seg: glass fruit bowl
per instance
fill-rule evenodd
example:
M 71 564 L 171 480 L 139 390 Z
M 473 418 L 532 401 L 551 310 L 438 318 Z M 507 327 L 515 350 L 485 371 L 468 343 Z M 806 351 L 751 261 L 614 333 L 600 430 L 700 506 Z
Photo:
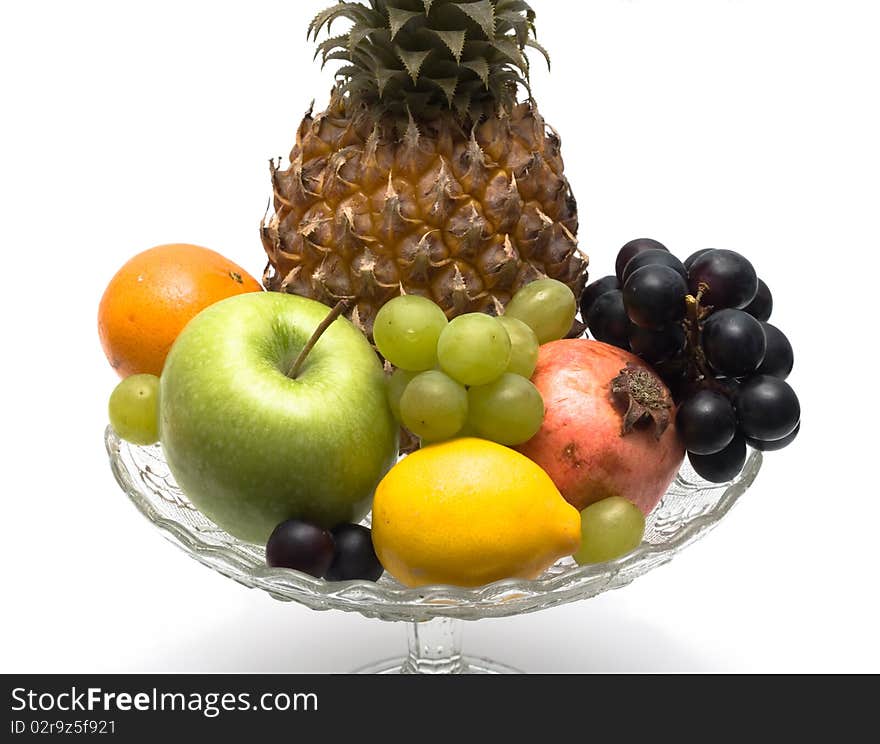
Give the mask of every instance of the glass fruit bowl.
M 359 581 L 331 583 L 294 571 L 267 567 L 263 547 L 238 540 L 219 528 L 192 506 L 176 484 L 163 457 L 161 446 L 139 447 L 124 442 L 108 427 L 104 439 L 115 479 L 142 514 L 161 530 L 164 536 L 201 563 L 247 587 L 261 589 L 280 601 L 294 601 L 316 610 L 341 610 L 387 621 L 409 622 L 409 656 L 384 662 L 360 671 L 390 673 L 490 673 L 514 671 L 496 662 L 462 656 L 460 643 L 461 621 L 517 615 L 589 598 L 626 585 L 636 578 L 671 560 L 675 554 L 710 531 L 727 513 L 756 478 L 762 463 L 762 453 L 751 449 L 743 471 L 734 481 L 723 485 L 706 483 L 686 463 L 658 506 L 648 518 L 644 540 L 639 548 L 618 560 L 580 568 L 570 557 L 559 561 L 536 580 L 506 580 L 476 589 L 441 586 L 408 589 L 386 575 L 377 583 Z

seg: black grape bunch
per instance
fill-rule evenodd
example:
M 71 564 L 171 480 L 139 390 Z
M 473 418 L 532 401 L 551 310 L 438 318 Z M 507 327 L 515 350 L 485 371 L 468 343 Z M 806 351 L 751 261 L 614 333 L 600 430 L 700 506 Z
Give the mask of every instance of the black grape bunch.
M 586 287 L 581 304 L 582 317 L 594 339 L 630 351 L 652 365 L 670 388 L 678 405 L 676 424 L 694 470 L 709 482 L 724 483 L 736 478 L 746 462 L 748 445 L 764 452 L 783 449 L 797 437 L 800 429 L 800 404 L 794 391 L 786 381 L 794 365 L 793 349 L 785 334 L 769 322 L 773 307 L 772 294 L 745 256 L 730 250 L 703 249 L 681 262 L 663 244 L 648 238 L 628 242 L 618 253 L 615 276 L 605 277 Z

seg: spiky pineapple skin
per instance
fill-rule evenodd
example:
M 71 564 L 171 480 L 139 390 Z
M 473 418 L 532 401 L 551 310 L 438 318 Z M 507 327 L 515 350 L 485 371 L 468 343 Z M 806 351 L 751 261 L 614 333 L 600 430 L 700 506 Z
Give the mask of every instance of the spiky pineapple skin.
M 417 294 L 434 300 L 450 318 L 468 312 L 500 313 L 519 288 L 546 276 L 566 283 L 579 298 L 587 281 L 588 260 L 577 248 L 577 205 L 564 172 L 560 137 L 545 124 L 534 103 L 522 103 L 464 132 L 452 115 L 417 124 L 412 120 L 401 135 L 394 126 L 385 126 L 367 111 L 354 111 L 336 94 L 327 110 L 315 116 L 309 113 L 300 126 L 287 170 L 271 165 L 275 212 L 262 225 L 262 241 L 269 260 L 263 279 L 267 289 L 303 295 L 333 305 L 341 299 L 350 300 L 349 317 L 370 337 L 373 321 L 382 304 L 401 294 Z

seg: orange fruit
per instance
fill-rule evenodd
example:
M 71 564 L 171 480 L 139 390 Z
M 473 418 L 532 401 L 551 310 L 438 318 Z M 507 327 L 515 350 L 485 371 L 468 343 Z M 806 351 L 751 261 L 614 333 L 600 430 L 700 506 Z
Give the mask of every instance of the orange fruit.
M 107 359 L 122 378 L 137 374 L 161 374 L 167 354 L 179 334 L 190 320 L 207 307 L 234 295 L 263 291 L 260 283 L 235 263 L 207 248 L 185 244 L 170 244 L 152 248 L 133 257 L 112 278 L 100 302 L 97 327 Z

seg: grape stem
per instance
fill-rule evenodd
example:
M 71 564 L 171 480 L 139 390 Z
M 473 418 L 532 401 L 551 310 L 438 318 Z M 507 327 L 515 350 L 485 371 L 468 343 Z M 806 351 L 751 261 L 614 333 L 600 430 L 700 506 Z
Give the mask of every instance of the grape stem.
M 713 378 L 701 344 L 701 334 L 702 322 L 712 309 L 702 306 L 702 297 L 707 287 L 701 284 L 696 296 L 690 295 L 686 296 L 686 317 L 683 323 L 687 341 L 689 376 L 692 380 L 699 382 Z
M 298 355 L 287 374 L 289 378 L 293 379 L 297 378 L 309 354 L 329 327 L 344 313 L 348 306 L 348 301 L 343 299 L 334 307 L 317 328 L 309 340 Z

